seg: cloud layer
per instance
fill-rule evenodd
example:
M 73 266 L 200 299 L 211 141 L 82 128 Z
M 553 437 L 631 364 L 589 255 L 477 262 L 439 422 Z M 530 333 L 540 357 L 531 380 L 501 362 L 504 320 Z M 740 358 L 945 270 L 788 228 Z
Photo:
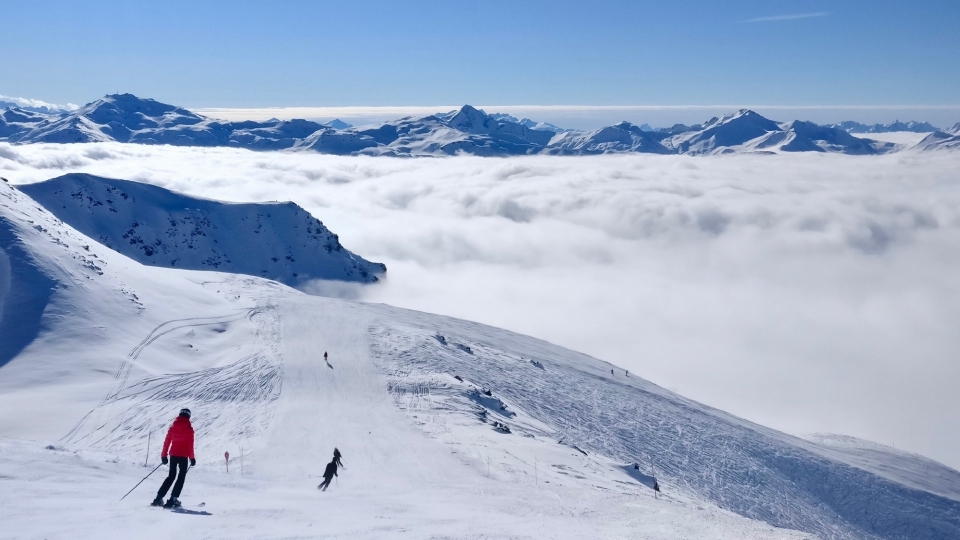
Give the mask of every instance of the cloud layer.
M 767 16 L 748 19 L 743 21 L 748 23 L 769 22 L 775 22 L 824 17 L 830 14 L 827 12 L 810 12 L 812 13 L 789 14 L 771 16 Z
M 385 284 L 360 290 L 319 283 L 312 292 L 354 297 L 472 319 L 540 337 L 600 357 L 683 394 L 759 422 L 791 432 L 833 431 L 864 437 L 929 455 L 956 467 L 960 466 L 960 411 L 956 406 L 960 313 L 960 153 L 901 153 L 888 156 L 797 155 L 700 157 L 635 155 L 580 157 L 389 159 L 110 144 L 0 146 L 0 174 L 15 183 L 35 182 L 73 170 L 149 182 L 194 195 L 237 201 L 294 200 L 323 220 L 349 248 L 390 268 Z

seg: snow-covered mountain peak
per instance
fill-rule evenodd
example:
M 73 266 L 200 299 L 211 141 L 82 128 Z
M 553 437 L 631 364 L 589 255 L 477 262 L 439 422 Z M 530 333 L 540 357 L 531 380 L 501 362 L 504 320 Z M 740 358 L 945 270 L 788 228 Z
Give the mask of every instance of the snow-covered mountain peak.
M 711 119 L 699 128 L 681 132 L 665 140 L 665 145 L 682 153 L 703 154 L 719 151 L 733 151 L 734 148 L 772 132 L 780 131 L 778 124 L 748 109 L 742 109 L 735 112 Z
M 755 126 L 768 131 L 772 131 L 777 129 L 777 123 L 749 109 L 740 109 L 738 111 L 726 114 L 718 118 L 714 118 L 703 125 L 704 130 L 716 129 L 725 126 Z
M 323 125 L 331 128 L 340 130 L 352 128 L 352 125 L 339 119 L 335 119 L 324 123 Z
M 131 131 L 168 126 L 187 124 L 197 124 L 205 119 L 185 109 L 153 100 L 141 98 L 131 94 L 112 94 L 82 107 L 73 113 L 74 116 L 82 116 L 98 124 L 118 125 Z
M 446 117 L 446 123 L 450 126 L 459 130 L 467 132 L 486 131 L 489 129 L 489 122 L 493 120 L 483 111 L 467 104 L 463 106 L 458 110 Z

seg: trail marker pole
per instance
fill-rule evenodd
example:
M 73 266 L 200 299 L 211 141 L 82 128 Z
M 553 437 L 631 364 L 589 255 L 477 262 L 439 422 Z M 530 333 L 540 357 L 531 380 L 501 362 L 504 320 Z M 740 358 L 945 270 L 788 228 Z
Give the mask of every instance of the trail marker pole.
M 149 456 L 152 431 L 148 432 L 148 441 L 145 459 L 144 468 L 148 467 Z
M 226 467 L 226 471 L 229 475 L 229 453 L 228 451 L 224 453 Z
M 655 467 L 651 459 L 651 475 L 653 476 L 655 484 L 656 486 L 658 483 L 656 477 Z M 659 498 L 657 497 L 658 493 L 657 490 L 654 490 L 654 495 L 655 499 Z

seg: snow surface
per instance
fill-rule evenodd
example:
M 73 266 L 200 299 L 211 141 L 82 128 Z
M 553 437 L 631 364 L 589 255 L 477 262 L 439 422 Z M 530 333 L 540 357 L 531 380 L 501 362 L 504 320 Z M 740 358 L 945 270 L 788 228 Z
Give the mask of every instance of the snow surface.
M 873 140 L 892 143 L 898 145 L 899 148 L 904 149 L 914 148 L 920 141 L 930 134 L 929 132 L 894 131 L 896 132 L 871 132 L 869 136 Z
M 88 239 L 7 184 L 0 185 L 1 248 L 52 282 L 26 288 L 28 302 L 42 304 L 41 333 L 1 368 L 0 399 L 2 444 L 0 518 L 19 537 L 168 537 L 173 534 L 231 538 L 273 536 L 520 538 L 808 538 L 953 538 L 960 534 L 960 502 L 825 455 L 822 446 L 773 431 L 686 399 L 600 361 L 529 337 L 469 322 L 384 306 L 307 296 L 276 283 L 246 276 L 145 267 Z M 156 443 L 178 408 L 193 409 L 200 467 L 190 475 L 182 498 L 191 516 L 145 507 L 161 478 L 153 477 L 123 502 L 116 501 L 156 462 Z M 331 492 L 319 493 L 312 485 L 334 445 L 343 450 L 345 467 Z M 642 479 L 627 472 L 634 462 L 657 478 L 665 494 L 656 500 Z M 242 447 L 244 476 L 238 479 L 236 460 L 228 476 L 220 458 L 228 450 L 235 461 Z M 944 478 L 939 494 L 952 490 L 952 478 Z
M 915 147 L 924 150 L 955 150 L 960 149 L 960 134 L 953 134 L 937 131 L 928 135 L 919 142 Z
M 149 265 L 204 270 L 216 270 L 260 276 L 294 286 L 316 279 L 367 282 L 376 282 L 386 269 L 382 264 L 368 262 L 342 247 L 337 236 L 328 230 L 323 223 L 292 202 L 268 204 L 229 204 L 181 195 L 153 185 L 82 174 L 68 174 L 51 180 L 22 187 L 23 191 L 42 204 L 56 216 L 91 238 L 140 262 Z

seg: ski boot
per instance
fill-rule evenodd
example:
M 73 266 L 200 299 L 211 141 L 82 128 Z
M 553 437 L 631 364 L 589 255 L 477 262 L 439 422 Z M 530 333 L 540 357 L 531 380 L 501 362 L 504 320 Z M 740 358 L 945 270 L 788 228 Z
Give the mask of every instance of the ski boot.
M 181 505 L 180 501 L 176 498 L 171 497 L 163 506 L 165 507 L 163 508 L 177 508 L 181 507 Z
M 151 506 L 163 506 L 164 504 L 163 498 L 158 496 L 152 501 Z

